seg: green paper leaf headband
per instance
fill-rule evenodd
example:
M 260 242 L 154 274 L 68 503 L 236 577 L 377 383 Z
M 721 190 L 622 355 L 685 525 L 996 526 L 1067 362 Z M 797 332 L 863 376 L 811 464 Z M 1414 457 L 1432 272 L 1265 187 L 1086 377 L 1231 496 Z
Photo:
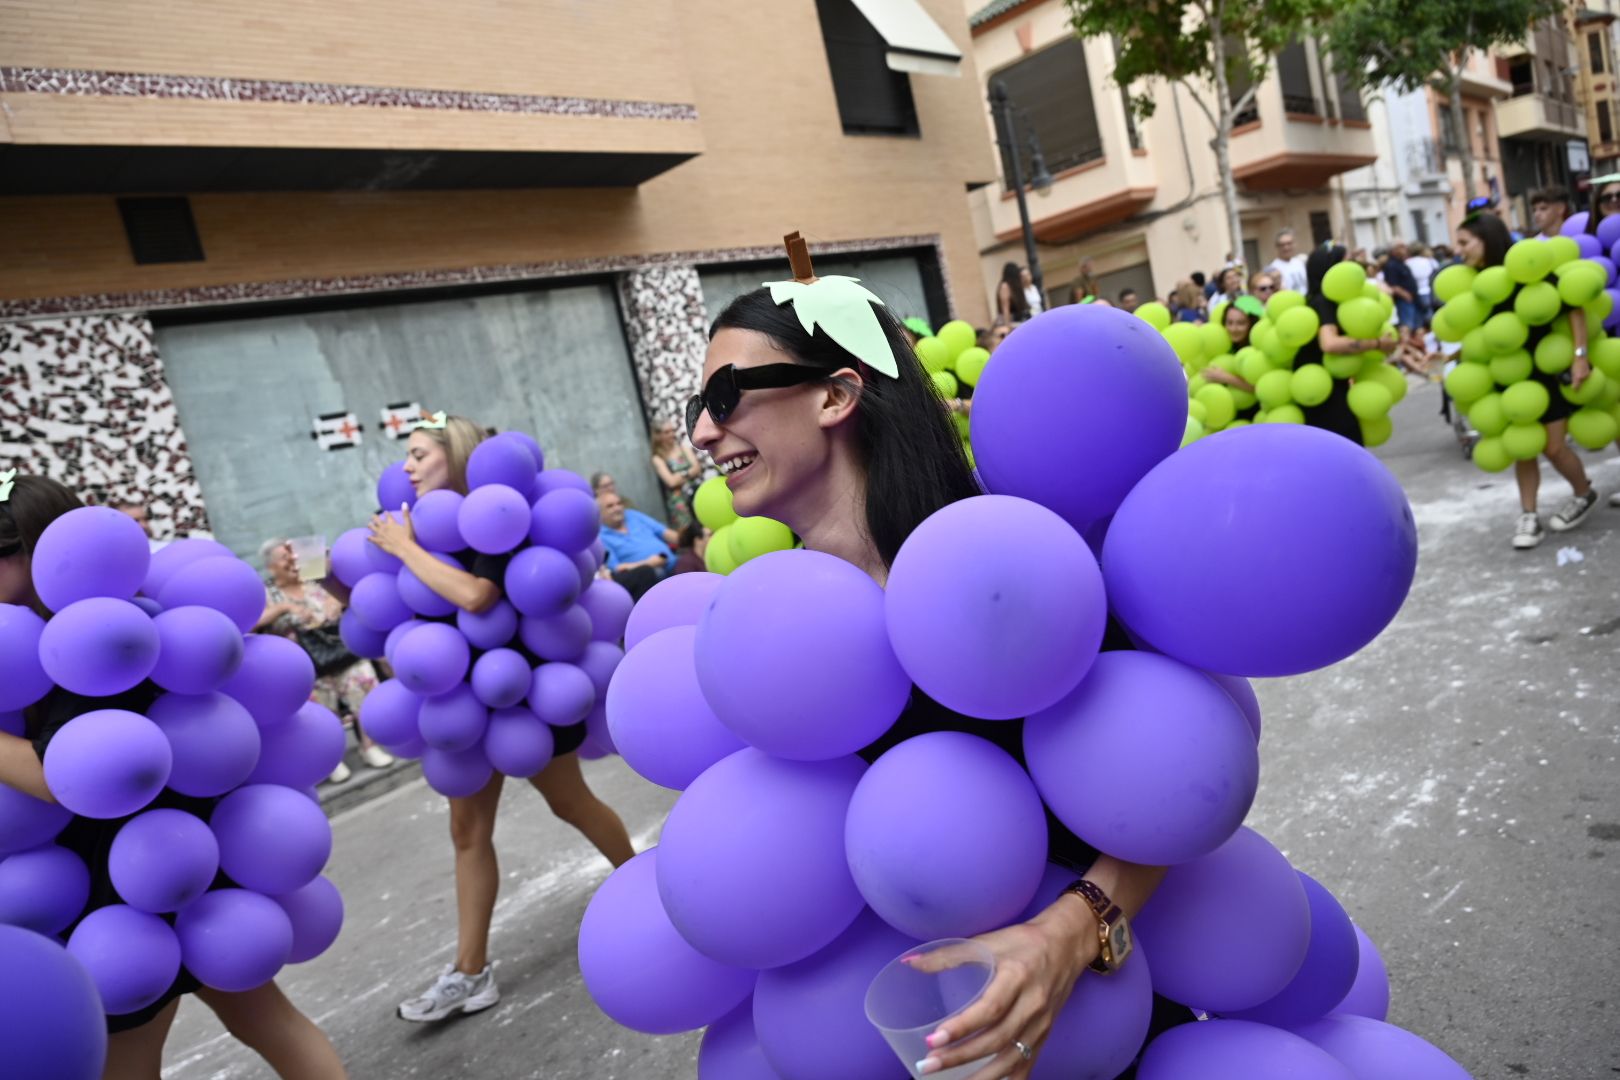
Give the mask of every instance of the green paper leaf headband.
M 0 473 L 0 502 L 8 502 L 17 474 L 17 469 L 13 468 Z
M 1266 310 L 1259 300 L 1251 295 L 1244 294 L 1238 297 L 1233 302 L 1234 306 L 1239 310 L 1255 318 L 1263 318 Z
M 446 428 L 447 422 L 447 414 L 443 410 L 430 414 L 424 410 L 422 419 L 417 426 L 421 428 L 442 430 Z
M 884 328 L 871 305 L 885 306 L 882 300 L 858 283 L 859 279 L 835 275 L 818 278 L 812 272 L 805 242 L 796 231 L 785 238 L 795 280 L 762 283 L 776 304 L 792 303 L 806 334 L 813 334 L 818 326 L 842 348 L 873 369 L 891 378 L 899 378 L 898 366 Z

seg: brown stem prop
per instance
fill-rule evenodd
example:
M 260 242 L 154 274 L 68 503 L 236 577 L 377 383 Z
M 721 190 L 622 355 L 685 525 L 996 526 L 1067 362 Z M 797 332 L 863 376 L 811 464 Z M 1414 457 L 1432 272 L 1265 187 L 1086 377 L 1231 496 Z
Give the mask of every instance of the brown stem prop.
M 795 281 L 807 284 L 814 284 L 818 279 L 814 273 L 807 243 L 798 231 L 785 235 L 784 240 Z

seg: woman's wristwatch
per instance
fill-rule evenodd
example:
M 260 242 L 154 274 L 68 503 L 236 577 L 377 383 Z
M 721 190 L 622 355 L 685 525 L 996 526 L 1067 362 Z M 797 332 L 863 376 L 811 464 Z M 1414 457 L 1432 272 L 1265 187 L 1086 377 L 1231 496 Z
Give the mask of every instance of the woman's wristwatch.
M 1121 967 L 1134 948 L 1132 936 L 1126 916 L 1101 888 L 1091 881 L 1081 879 L 1066 887 L 1060 895 L 1073 894 L 1082 899 L 1091 909 L 1097 919 L 1100 948 L 1097 956 L 1089 965 L 1090 969 L 1102 974 L 1110 974 Z

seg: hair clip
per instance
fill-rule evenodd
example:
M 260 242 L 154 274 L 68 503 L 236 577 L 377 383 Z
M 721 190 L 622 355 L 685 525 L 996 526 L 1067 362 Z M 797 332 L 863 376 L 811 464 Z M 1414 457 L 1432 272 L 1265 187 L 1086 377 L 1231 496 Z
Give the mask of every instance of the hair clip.
M 17 474 L 17 469 L 13 468 L 0 473 L 0 502 L 8 502 Z
M 444 430 L 447 424 L 447 415 L 443 410 L 430 414 L 423 409 L 421 421 L 416 425 L 419 428 Z
M 871 305 L 885 306 L 882 299 L 858 284 L 859 279 L 835 275 L 818 278 L 813 274 L 805 242 L 797 232 L 784 237 L 795 278 L 790 281 L 764 282 L 776 304 L 792 303 L 806 334 L 812 334 L 818 326 L 842 348 L 873 369 L 891 378 L 899 378 L 898 365 L 886 333 Z

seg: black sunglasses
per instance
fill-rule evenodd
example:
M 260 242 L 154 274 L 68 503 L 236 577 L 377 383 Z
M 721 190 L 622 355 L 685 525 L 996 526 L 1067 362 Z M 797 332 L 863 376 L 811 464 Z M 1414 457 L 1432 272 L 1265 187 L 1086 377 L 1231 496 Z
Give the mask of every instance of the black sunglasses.
M 1605 205 L 1616 203 L 1620 203 L 1620 192 L 1612 192 L 1602 195 L 1599 200 L 1599 203 Z
M 717 370 L 700 393 L 692 396 L 687 402 L 685 414 L 687 436 L 691 441 L 697 422 L 706 409 L 716 424 L 724 423 L 738 407 L 742 391 L 770 388 L 786 388 L 826 379 L 829 372 L 805 365 L 786 363 L 744 368 L 728 365 Z

